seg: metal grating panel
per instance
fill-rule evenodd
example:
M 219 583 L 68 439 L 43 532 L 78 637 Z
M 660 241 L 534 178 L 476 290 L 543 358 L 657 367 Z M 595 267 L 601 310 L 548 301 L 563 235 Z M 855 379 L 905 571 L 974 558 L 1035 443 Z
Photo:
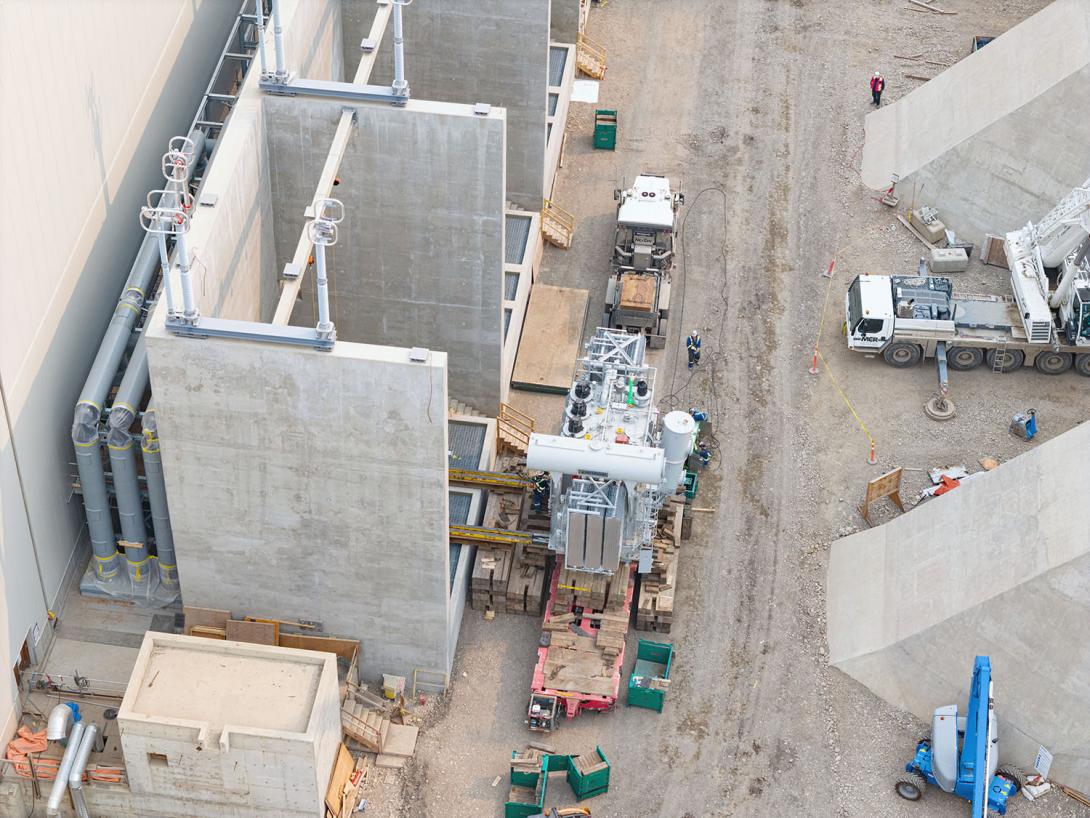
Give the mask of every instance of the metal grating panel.
M 551 135 L 553 128 L 553 124 L 548 122 L 547 127 L 546 142 L 548 143 L 551 139 Z
M 509 308 L 504 308 L 503 335 L 503 340 L 506 341 L 506 339 L 513 311 Z
M 470 507 L 472 502 L 472 496 L 463 492 L 449 492 L 449 524 L 454 525 L 464 525 L 468 523 Z M 462 550 L 462 543 L 450 543 L 449 549 L 450 588 L 453 589 Z
M 472 423 L 452 420 L 448 422 L 448 445 L 449 449 L 448 462 L 449 467 L 475 470 L 479 468 L 481 457 L 484 447 L 487 428 L 483 423 Z
M 549 82 L 550 86 L 559 87 L 563 80 L 565 66 L 568 53 L 568 49 L 563 47 L 551 46 L 549 57 Z
M 555 116 L 557 107 L 559 95 L 555 93 L 548 93 L 548 106 L 547 110 L 549 116 Z
M 504 299 L 510 301 L 516 298 L 520 276 L 518 272 L 505 272 L 505 290 Z
M 509 264 L 521 264 L 525 257 L 531 226 L 531 219 L 529 215 L 523 216 L 507 214 L 505 218 L 505 262 Z

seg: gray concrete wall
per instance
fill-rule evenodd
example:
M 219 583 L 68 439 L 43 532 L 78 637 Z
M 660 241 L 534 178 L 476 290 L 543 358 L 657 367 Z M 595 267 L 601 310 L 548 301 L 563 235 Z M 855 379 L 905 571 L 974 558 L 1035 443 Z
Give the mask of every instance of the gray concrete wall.
M 451 396 L 483 412 L 494 413 L 505 396 L 502 357 L 504 218 L 504 112 L 494 108 L 487 117 L 474 115 L 471 106 L 415 101 L 403 108 L 374 103 L 357 107 L 358 124 L 339 169 L 340 184 L 333 192 L 346 206 L 337 244 L 329 252 L 331 311 L 339 339 L 356 342 L 439 349 L 448 353 Z M 265 103 L 274 155 L 274 188 L 287 189 L 283 218 L 298 221 L 309 196 L 307 184 L 295 184 L 299 174 L 316 177 L 343 106 L 340 102 L 312 99 L 267 97 Z M 291 323 L 314 325 L 314 276 L 310 270 Z M 280 246 L 283 261 L 294 249 L 294 237 Z M 293 234 L 278 221 L 277 240 Z
M 581 0 L 551 0 L 551 39 L 557 42 L 575 44 L 580 30 Z
M 937 207 L 945 223 L 966 239 L 979 243 L 985 232 L 1004 232 L 1041 217 L 1071 188 L 1081 183 L 1090 171 L 1090 123 L 1073 112 L 1082 111 L 1090 99 L 1090 6 L 1081 0 L 1058 0 L 899 100 L 867 116 L 861 171 L 864 183 L 875 189 L 886 189 L 894 173 L 902 179 L 897 190 L 905 202 L 918 190 L 918 203 Z
M 920 203 L 937 207 L 944 222 L 962 238 L 980 244 L 987 233 L 1002 234 L 1041 219 L 1060 199 L 1090 176 L 1090 124 L 1085 117 L 1072 116 L 1072 112 L 1090 110 L 1090 66 L 1064 79 L 1038 97 L 912 173 L 897 189 L 902 197 L 909 197 L 911 189 L 921 190 Z
M 449 565 L 447 517 L 446 354 L 432 351 L 428 363 L 410 363 L 407 350 L 339 343 L 331 353 L 238 341 L 185 339 L 165 334 L 160 310 L 147 337 L 181 582 L 186 604 L 230 609 L 237 614 L 320 621 L 325 632 L 362 641 L 362 674 L 372 679 L 382 672 L 410 675 L 414 667 L 449 669 Z
M 1086 637 L 1090 624 L 1090 517 L 1083 513 L 1090 464 L 1084 455 L 1090 444 L 1090 424 L 1084 424 L 884 525 L 833 543 L 828 572 L 827 617 L 830 662 L 888 701 L 928 721 L 935 707 L 954 703 L 965 709 L 974 655 L 991 655 L 995 679 L 996 710 L 1000 720 L 1001 761 L 1030 768 L 1039 744 L 1055 753 L 1052 778 L 1082 790 L 1090 789 L 1090 657 Z
M 417 0 L 405 10 L 406 76 L 414 98 L 472 104 L 482 102 L 507 109 L 507 199 L 528 210 L 542 209 L 545 156 L 548 67 L 548 45 L 550 37 L 550 0 Z M 388 84 L 392 77 L 392 24 L 387 30 L 372 83 Z

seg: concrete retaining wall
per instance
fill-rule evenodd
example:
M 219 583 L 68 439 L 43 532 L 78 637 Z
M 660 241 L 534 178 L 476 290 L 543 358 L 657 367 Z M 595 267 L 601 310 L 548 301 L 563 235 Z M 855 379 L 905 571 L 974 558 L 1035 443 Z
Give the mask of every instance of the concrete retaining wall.
M 329 253 L 331 310 L 340 340 L 406 347 L 423 346 L 448 353 L 451 397 L 492 415 L 504 399 L 502 319 L 504 244 L 504 111 L 495 108 L 486 116 L 476 115 L 467 105 L 414 101 L 402 108 L 379 104 L 357 106 L 357 125 L 339 169 L 340 184 L 332 193 L 345 204 L 345 219 L 338 229 L 338 242 Z M 274 181 L 274 188 L 302 191 L 276 205 L 298 224 L 316 179 L 343 107 L 339 102 L 314 99 L 266 97 L 265 102 L 274 154 L 274 179 L 307 177 L 304 183 Z M 309 271 L 291 323 L 314 326 L 313 271 Z M 293 250 L 298 233 L 278 222 L 277 234 L 283 261 Z
M 867 116 L 862 165 L 863 182 L 873 189 L 886 189 L 894 173 L 903 179 L 897 189 L 903 200 L 920 190 L 918 203 L 937 207 L 945 223 L 962 237 L 979 244 L 986 232 L 1001 233 L 1042 217 L 1067 192 L 1090 175 L 1090 123 L 1080 114 L 1090 102 L 1090 6 L 1081 0 L 1058 0 L 898 101 Z
M 413 98 L 472 104 L 481 102 L 507 109 L 507 199 L 528 210 L 541 210 L 544 192 L 548 69 L 548 47 L 550 36 L 550 0 L 417 0 L 404 11 L 406 74 Z M 388 26 L 372 83 L 388 84 L 392 75 L 392 26 Z
M 341 343 L 330 353 L 242 341 L 182 339 L 165 333 L 160 313 L 147 337 L 184 602 L 265 617 L 319 621 L 325 632 L 362 641 L 361 672 L 371 679 L 383 672 L 409 676 L 415 667 L 449 670 L 449 565 L 447 521 L 446 354 L 432 351 L 426 363 L 410 363 L 407 350 Z
M 1090 424 L 1085 424 L 884 525 L 833 543 L 828 573 L 827 610 L 830 662 L 888 701 L 929 722 L 934 707 L 950 704 L 966 705 L 974 655 L 991 655 L 995 679 L 996 709 L 1000 719 L 1001 761 L 1030 768 L 1040 744 L 1054 752 L 1053 778 L 1081 790 L 1090 789 L 1090 649 L 1086 637 L 1090 622 L 1090 516 L 1085 514 L 1085 487 L 1090 479 Z

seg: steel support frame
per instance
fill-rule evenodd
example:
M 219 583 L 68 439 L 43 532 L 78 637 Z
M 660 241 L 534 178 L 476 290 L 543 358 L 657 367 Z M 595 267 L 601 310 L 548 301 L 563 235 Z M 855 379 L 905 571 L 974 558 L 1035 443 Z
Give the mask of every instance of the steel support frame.
M 274 78 L 259 81 L 259 87 L 268 93 L 285 96 L 310 95 L 338 99 L 348 102 L 385 102 L 400 106 L 406 105 L 410 98 L 408 94 L 399 93 L 389 86 L 382 86 L 323 80 L 291 78 L 281 83 Z
M 199 338 L 224 338 L 277 344 L 309 347 L 321 351 L 331 351 L 334 347 L 335 341 L 332 337 L 321 338 L 314 328 L 271 324 L 201 316 L 196 323 L 189 323 L 173 318 L 168 318 L 165 323 L 166 329 L 176 335 Z

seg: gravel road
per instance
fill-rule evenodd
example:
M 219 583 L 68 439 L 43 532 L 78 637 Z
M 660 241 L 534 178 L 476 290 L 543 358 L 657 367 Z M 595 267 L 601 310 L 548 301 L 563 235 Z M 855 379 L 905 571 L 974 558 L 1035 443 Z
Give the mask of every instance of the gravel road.
M 1050 379 L 1030 371 L 997 378 L 989 372 L 955 373 L 959 418 L 941 427 L 925 419 L 921 408 L 934 386 L 929 368 L 904 373 L 847 353 L 839 333 L 843 289 L 855 273 L 913 271 L 921 248 L 859 182 L 857 170 L 871 72 L 880 67 L 888 77 L 887 101 L 909 92 L 921 67 L 892 56 L 925 52 L 937 63 L 964 57 L 972 34 L 997 34 L 1046 4 L 1044 0 L 942 0 L 957 16 L 910 11 L 902 0 L 616 0 L 591 12 L 590 34 L 608 48 L 610 66 L 599 105 L 621 111 L 617 152 L 591 151 L 592 106 L 575 104 L 556 199 L 579 217 L 574 247 L 568 252 L 547 248 L 541 281 L 591 290 L 589 334 L 601 312 L 614 212 L 612 189 L 646 169 L 681 181 L 687 196 L 669 347 L 658 355 L 658 397 L 662 409 L 699 405 L 711 412 L 720 450 L 702 481 L 700 503 L 717 511 L 700 516 L 683 554 L 673 634 L 678 658 L 665 713 L 627 709 L 566 724 L 548 739 L 562 751 L 579 752 L 600 745 L 615 767 L 610 793 L 591 802 L 595 818 L 705 818 L 711 816 L 965 816 L 965 802 L 930 792 L 921 806 L 898 800 L 890 786 L 924 727 L 826 664 L 823 584 L 829 542 L 862 524 L 855 509 L 865 481 L 890 466 L 971 465 L 986 454 L 1006 460 L 1026 447 L 1005 432 L 1012 412 L 1034 405 L 1046 439 L 1082 421 L 1090 382 L 1072 374 Z M 368 816 L 502 816 L 507 756 L 529 738 L 523 720 L 539 625 L 533 618 L 499 615 L 492 623 L 467 610 L 450 695 L 433 705 L 414 760 L 402 774 L 379 773 L 370 784 Z M 819 328 L 827 281 L 819 275 L 835 254 L 838 262 L 820 340 L 830 369 L 815 377 L 806 372 Z M 1035 805 L 1019 799 L 1008 814 L 1019 816 L 1086 816 L 1055 793 Z M 704 334 L 704 362 L 692 376 L 678 361 L 677 339 L 695 327 Z M 830 371 L 878 442 L 879 466 L 866 466 L 867 442 L 829 376 Z M 978 290 L 998 281 L 993 267 L 965 273 Z M 515 396 L 535 412 L 555 411 L 554 400 Z M 922 473 L 912 473 L 909 495 L 922 485 Z

